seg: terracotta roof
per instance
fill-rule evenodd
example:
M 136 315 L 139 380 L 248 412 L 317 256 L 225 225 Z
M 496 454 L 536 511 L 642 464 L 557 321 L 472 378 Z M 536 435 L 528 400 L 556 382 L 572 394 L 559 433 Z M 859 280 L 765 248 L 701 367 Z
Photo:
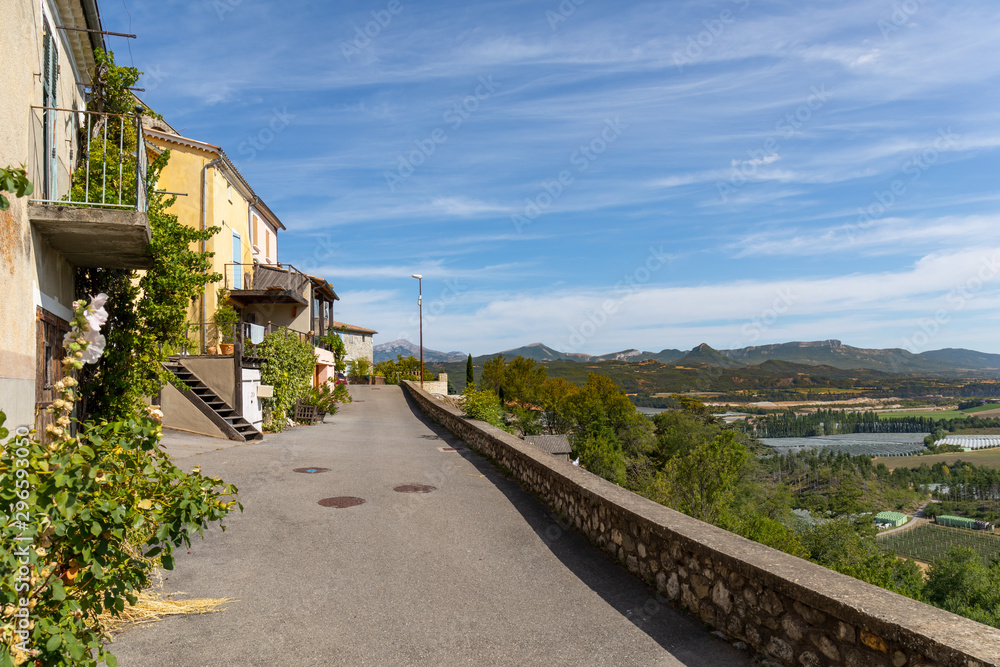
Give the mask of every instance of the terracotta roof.
M 345 323 L 336 321 L 332 321 L 330 325 L 331 326 L 338 330 L 343 329 L 349 332 L 355 333 L 372 334 L 377 334 L 378 332 L 374 330 Z

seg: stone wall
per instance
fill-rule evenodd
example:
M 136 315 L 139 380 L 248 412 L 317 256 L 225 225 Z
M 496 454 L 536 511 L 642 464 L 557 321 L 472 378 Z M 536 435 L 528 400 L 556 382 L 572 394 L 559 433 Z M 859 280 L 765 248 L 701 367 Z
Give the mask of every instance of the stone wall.
M 1000 665 L 1000 631 L 904 597 L 759 544 L 691 518 L 635 494 L 568 463 L 559 460 L 488 424 L 466 419 L 460 411 L 420 390 L 414 382 L 403 382 L 404 387 L 425 413 L 484 455 L 510 470 L 515 478 L 590 539 L 688 613 L 720 631 L 732 641 L 741 641 L 779 663 L 792 666 L 905 667 Z

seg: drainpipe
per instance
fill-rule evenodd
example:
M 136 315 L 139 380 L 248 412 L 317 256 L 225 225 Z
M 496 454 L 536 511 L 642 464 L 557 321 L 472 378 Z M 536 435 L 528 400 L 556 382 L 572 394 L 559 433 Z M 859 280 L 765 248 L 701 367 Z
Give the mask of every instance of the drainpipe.
M 207 173 L 208 169 L 223 161 L 222 156 L 208 163 L 203 167 L 202 184 L 203 188 L 202 195 L 202 224 L 201 228 L 203 232 L 207 230 Z M 202 298 L 201 315 L 201 323 L 203 344 L 207 349 L 207 307 L 208 285 L 206 282 Z M 202 239 L 201 248 L 203 253 L 207 251 L 207 240 Z

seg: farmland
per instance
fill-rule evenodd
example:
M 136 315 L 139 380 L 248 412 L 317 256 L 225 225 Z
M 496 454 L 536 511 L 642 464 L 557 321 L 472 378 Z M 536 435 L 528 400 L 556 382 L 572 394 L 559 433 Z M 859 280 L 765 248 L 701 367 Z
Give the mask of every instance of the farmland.
M 989 449 L 986 450 L 906 457 L 877 457 L 874 462 L 884 464 L 891 470 L 898 468 L 917 468 L 924 464 L 931 467 L 936 463 L 945 463 L 950 465 L 959 460 L 979 465 L 1000 468 L 1000 449 Z
M 946 554 L 949 549 L 956 546 L 970 547 L 979 553 L 985 564 L 989 564 L 994 560 L 1000 560 L 1000 536 L 978 531 L 944 527 L 931 524 L 924 524 L 909 530 L 896 531 L 879 538 L 878 542 L 885 550 L 893 552 L 900 556 L 929 563 Z

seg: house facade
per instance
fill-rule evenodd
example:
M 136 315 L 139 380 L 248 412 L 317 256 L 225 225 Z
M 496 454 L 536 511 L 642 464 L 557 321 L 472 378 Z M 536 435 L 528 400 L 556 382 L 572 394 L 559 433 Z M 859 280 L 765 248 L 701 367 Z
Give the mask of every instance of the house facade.
M 374 366 L 373 343 L 373 338 L 378 332 L 374 330 L 342 322 L 335 321 L 330 324 L 338 331 L 345 345 L 345 360 L 349 362 L 356 359 L 367 359 L 370 364 Z
M 7 414 L 7 428 L 36 425 L 36 415 L 55 398 L 52 385 L 61 375 L 62 341 L 76 296 L 75 273 L 77 267 L 147 269 L 151 261 L 147 248 L 151 235 L 145 208 L 145 153 L 137 126 L 138 116 L 90 113 L 85 109 L 96 51 L 105 49 L 101 20 L 96 0 L 4 0 L 0 5 L 0 53 L 5 54 L 0 79 L 0 168 L 25 166 L 34 191 L 22 199 L 5 192 L 11 206 L 0 214 L 0 371 L 0 409 Z M 131 136 L 131 142 L 106 170 L 117 186 L 114 191 L 87 187 L 74 195 L 74 173 L 101 143 L 103 130 Z M 114 181 L 120 167 L 132 177 Z

